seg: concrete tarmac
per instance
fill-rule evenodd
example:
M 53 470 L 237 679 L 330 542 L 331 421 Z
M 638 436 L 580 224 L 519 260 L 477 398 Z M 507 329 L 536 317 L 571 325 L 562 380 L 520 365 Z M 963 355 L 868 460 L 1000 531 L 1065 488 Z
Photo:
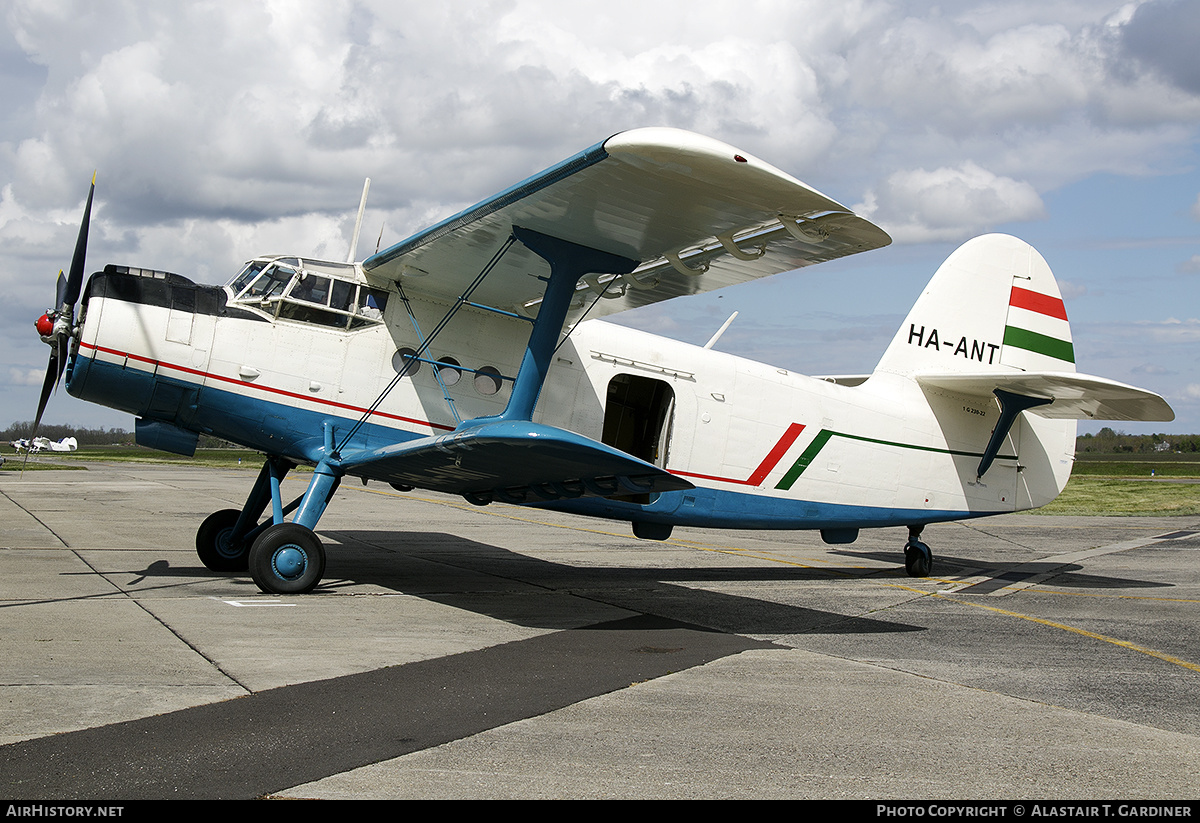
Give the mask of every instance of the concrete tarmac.
M 902 572 L 903 528 L 864 532 L 855 544 L 827 547 L 815 533 L 678 530 L 665 544 L 635 540 L 626 525 L 498 504 L 479 509 L 453 497 L 345 483 L 320 524 L 329 559 L 323 584 L 309 596 L 266 597 L 246 575 L 213 574 L 194 555 L 194 530 L 212 510 L 241 506 L 257 470 L 89 464 L 87 471 L 0 472 L 0 795 L 23 799 L 252 798 L 540 798 L 1195 799 L 1200 796 L 1200 518 L 1115 518 L 1018 515 L 927 527 L 923 537 L 935 552 L 935 577 L 915 581 Z M 284 493 L 299 494 L 305 475 L 294 475 Z

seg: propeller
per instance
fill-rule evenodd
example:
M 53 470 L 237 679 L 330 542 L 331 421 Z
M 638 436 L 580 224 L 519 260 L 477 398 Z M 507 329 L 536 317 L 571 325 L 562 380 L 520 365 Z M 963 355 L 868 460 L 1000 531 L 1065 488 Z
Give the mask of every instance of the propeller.
M 60 269 L 56 284 L 55 305 L 34 323 L 40 337 L 52 348 L 39 400 L 38 408 L 30 438 L 31 443 L 36 435 L 50 395 L 57 385 L 67 363 L 70 339 L 73 333 L 75 308 L 82 286 L 91 211 L 95 187 L 95 176 L 94 172 L 69 272 L 66 276 Z

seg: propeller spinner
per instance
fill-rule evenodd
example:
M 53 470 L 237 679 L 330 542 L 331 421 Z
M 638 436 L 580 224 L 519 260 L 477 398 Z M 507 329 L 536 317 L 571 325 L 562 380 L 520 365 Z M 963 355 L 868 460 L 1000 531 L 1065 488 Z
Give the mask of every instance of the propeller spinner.
M 35 324 L 38 334 L 52 348 L 30 440 L 36 435 L 50 395 L 65 369 L 69 353 L 69 342 L 73 333 L 75 308 L 82 286 L 91 211 L 95 187 L 95 173 L 92 180 L 69 272 L 66 276 L 60 270 L 56 284 L 55 307 L 39 317 Z

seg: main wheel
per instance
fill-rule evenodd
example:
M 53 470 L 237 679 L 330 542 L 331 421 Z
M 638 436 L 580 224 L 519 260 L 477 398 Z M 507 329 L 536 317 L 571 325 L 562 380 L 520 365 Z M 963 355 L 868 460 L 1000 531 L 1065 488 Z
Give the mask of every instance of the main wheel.
M 928 577 L 932 571 L 933 561 L 932 552 L 926 544 L 916 540 L 911 540 L 905 547 L 905 567 L 908 575 L 914 577 Z
M 248 566 L 249 545 L 245 540 L 234 543 L 231 539 L 234 528 L 240 516 L 240 511 L 232 509 L 216 511 L 203 521 L 196 534 L 196 547 L 199 558 L 206 567 L 214 571 L 245 571 Z
M 325 554 L 321 541 L 309 528 L 293 523 L 281 523 L 267 528 L 255 541 L 249 552 L 249 568 L 254 581 L 262 591 L 271 594 L 294 594 L 310 592 L 320 581 L 325 569 Z

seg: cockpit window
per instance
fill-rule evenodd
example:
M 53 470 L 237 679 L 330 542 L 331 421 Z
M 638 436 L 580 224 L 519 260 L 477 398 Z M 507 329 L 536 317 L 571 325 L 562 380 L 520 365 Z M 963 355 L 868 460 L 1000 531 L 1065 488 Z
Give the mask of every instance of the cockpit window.
M 331 308 L 347 312 L 351 311 L 354 304 L 355 292 L 355 284 L 340 280 L 332 280 L 332 289 L 329 304 Z
M 267 265 L 267 261 L 251 261 L 244 268 L 234 279 L 229 285 L 234 296 L 237 297 L 258 275 Z
M 274 265 L 267 268 L 249 287 L 241 296 L 242 299 L 252 299 L 267 300 L 280 296 L 295 275 L 295 270 L 282 266 Z
M 381 318 L 387 302 L 388 292 L 364 286 L 360 289 L 357 313 L 362 316 L 372 318 Z
M 308 274 L 301 277 L 295 284 L 289 294 L 290 298 L 316 304 L 327 305 L 330 291 L 330 278 Z
M 381 323 L 389 292 L 355 282 L 357 272 L 352 264 L 300 260 L 295 258 L 277 258 L 273 260 L 259 260 L 250 262 L 229 284 L 234 300 L 273 314 L 280 319 L 350 330 L 372 326 Z

